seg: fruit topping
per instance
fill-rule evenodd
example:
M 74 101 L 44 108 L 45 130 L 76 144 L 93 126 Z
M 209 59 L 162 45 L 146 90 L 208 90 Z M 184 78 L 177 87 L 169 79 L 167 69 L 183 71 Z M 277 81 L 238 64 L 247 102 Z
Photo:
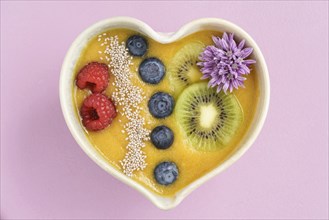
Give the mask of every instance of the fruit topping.
M 243 119 L 243 113 L 240 104 L 237 99 L 233 94 L 226 94 L 223 92 L 217 93 L 215 88 L 208 88 L 206 81 L 201 83 L 197 83 L 190 86 L 185 89 L 178 98 L 175 110 L 175 115 L 177 120 L 185 134 L 191 146 L 197 150 L 204 151 L 212 151 L 220 149 L 227 145 L 232 139 L 236 133 Z
M 166 161 L 167 162 L 163 162 L 157 165 L 154 171 L 154 176 L 157 182 L 162 185 L 169 185 L 175 182 L 179 174 L 178 169 L 175 163 Z
M 185 45 L 177 52 L 171 60 L 172 60 L 168 68 L 168 73 L 175 89 L 177 95 L 186 87 L 192 84 L 201 80 L 202 74 L 199 67 L 197 65 L 199 58 L 198 58 L 200 54 L 203 50 L 205 46 L 199 42 L 194 42 Z
M 146 52 L 148 48 L 148 44 L 146 39 L 141 36 L 137 35 L 132 35 L 134 36 L 129 37 L 126 43 L 126 46 L 131 55 L 136 56 L 143 56 Z
M 153 129 L 151 133 L 151 140 L 154 146 L 159 149 L 166 149 L 170 147 L 173 143 L 174 139 L 174 135 L 171 129 L 166 126 L 162 125 L 163 126 L 159 126 Z
M 148 103 L 148 107 L 151 114 L 156 118 L 164 118 L 172 114 L 174 107 L 174 100 L 172 96 L 167 93 L 162 92 L 158 92 L 154 94 L 153 94 Z
M 139 68 L 139 74 L 142 80 L 147 83 L 152 84 L 158 84 L 163 78 L 165 74 L 165 68 L 163 63 L 159 59 L 152 57 L 153 58 L 148 58 L 144 60 L 143 61 L 140 65 Z
M 91 90 L 94 93 L 100 93 L 104 91 L 108 85 L 109 79 L 109 69 L 107 65 L 102 63 L 95 62 L 91 62 L 84 66 L 79 72 L 77 76 L 76 83 L 78 87 L 78 88 L 83 89 L 87 88 Z
M 82 118 L 82 122 L 83 124 L 88 130 L 95 131 L 101 130 L 105 128 L 112 123 L 112 121 L 116 116 L 116 109 L 114 105 L 111 100 L 106 97 L 105 95 L 97 93 L 98 94 L 92 94 L 85 99 L 80 110 L 80 114 Z

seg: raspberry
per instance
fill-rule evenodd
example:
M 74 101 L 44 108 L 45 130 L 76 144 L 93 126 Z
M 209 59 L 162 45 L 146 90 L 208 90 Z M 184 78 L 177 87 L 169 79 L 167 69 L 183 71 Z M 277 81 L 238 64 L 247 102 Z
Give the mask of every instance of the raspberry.
M 95 62 L 91 62 L 84 66 L 79 72 L 77 76 L 76 85 L 81 89 L 89 88 L 93 93 L 100 93 L 105 90 L 108 85 L 109 79 L 109 69 L 107 65 L 102 63 Z
M 105 128 L 112 123 L 112 121 L 116 116 L 116 110 L 114 105 L 111 100 L 106 97 L 105 95 L 97 93 L 98 94 L 92 94 L 85 99 L 82 106 L 80 110 L 80 114 L 82 118 L 82 122 L 83 124 L 88 130 L 95 131 L 101 130 Z

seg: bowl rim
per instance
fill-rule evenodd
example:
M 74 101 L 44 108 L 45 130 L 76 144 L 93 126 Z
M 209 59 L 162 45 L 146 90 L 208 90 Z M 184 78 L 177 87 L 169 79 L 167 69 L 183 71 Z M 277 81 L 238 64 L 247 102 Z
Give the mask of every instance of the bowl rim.
M 65 121 L 72 135 L 78 144 L 89 157 L 104 170 L 116 178 L 140 192 L 154 204 L 161 209 L 167 210 L 175 207 L 182 202 L 184 198 L 201 185 L 226 169 L 238 160 L 252 145 L 258 136 L 264 124 L 268 112 L 270 97 L 270 83 L 268 69 L 261 50 L 253 39 L 248 33 L 238 26 L 226 20 L 218 18 L 203 18 L 192 21 L 184 25 L 175 32 L 169 34 L 156 32 L 147 24 L 137 19 L 129 17 L 113 17 L 96 22 L 81 33 L 78 36 L 73 42 L 67 52 L 62 65 L 59 83 L 59 92 L 60 102 Z M 122 23 L 137 29 L 138 31 L 155 40 L 162 43 L 168 43 L 173 42 L 193 33 L 193 31 L 205 26 L 212 27 L 217 27 L 221 26 L 243 37 L 249 45 L 253 47 L 255 56 L 261 71 L 258 71 L 261 77 L 259 84 L 260 95 L 258 103 L 257 111 L 252 122 L 253 127 L 250 127 L 247 133 L 249 134 L 244 143 L 240 143 L 241 147 L 222 163 L 212 170 L 188 185 L 171 197 L 164 197 L 154 193 L 134 180 L 128 177 L 107 163 L 99 153 L 94 149 L 85 136 L 86 135 L 77 128 L 77 121 L 76 117 L 72 117 L 72 109 L 73 101 L 71 91 L 69 92 L 70 96 L 67 95 L 67 88 L 72 86 L 73 71 L 71 67 L 76 65 L 77 57 L 74 61 L 74 55 L 79 47 L 81 52 L 81 45 L 86 45 L 90 38 L 109 29 L 116 27 L 121 27 Z M 69 75 L 71 72 L 71 79 Z

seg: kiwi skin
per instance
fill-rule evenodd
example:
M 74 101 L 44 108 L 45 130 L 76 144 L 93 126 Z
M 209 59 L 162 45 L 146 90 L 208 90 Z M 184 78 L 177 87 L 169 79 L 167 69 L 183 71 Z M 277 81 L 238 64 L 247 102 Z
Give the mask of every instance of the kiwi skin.
M 191 85 L 184 90 L 183 91 L 178 98 L 174 113 L 178 124 L 183 132 L 190 147 L 198 151 L 216 151 L 224 148 L 229 145 L 230 142 L 238 131 L 243 120 L 243 111 L 237 98 L 232 94 L 226 94 L 223 92 L 217 93 L 215 88 L 208 88 L 207 82 L 199 82 Z
M 198 57 L 203 50 L 205 46 L 202 42 L 193 42 L 185 45 L 181 48 L 176 53 L 171 60 L 170 64 L 168 66 L 168 74 L 170 77 L 172 87 L 177 95 L 185 88 L 190 85 L 201 80 L 202 74 L 197 64 L 199 61 Z

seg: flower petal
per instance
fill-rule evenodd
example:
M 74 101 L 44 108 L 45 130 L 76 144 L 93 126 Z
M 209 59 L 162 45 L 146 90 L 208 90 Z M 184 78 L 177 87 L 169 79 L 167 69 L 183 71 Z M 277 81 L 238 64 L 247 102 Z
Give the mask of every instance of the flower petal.
M 243 64 L 239 66 L 241 67 L 240 68 L 246 73 L 250 73 L 250 69 L 245 65 Z
M 242 50 L 240 56 L 242 59 L 243 59 L 247 57 L 253 52 L 253 48 L 246 48 Z
M 235 51 L 236 47 L 236 42 L 234 40 L 234 33 L 230 33 L 229 36 L 229 45 L 232 51 Z
M 238 48 L 240 50 L 242 50 L 243 46 L 244 48 L 245 40 L 243 40 L 239 43 Z
M 223 85 L 223 90 L 225 93 L 226 95 L 227 91 L 228 87 L 229 87 L 229 83 L 228 82 Z
M 249 60 L 243 60 L 243 63 L 246 65 L 250 65 L 256 63 L 256 61 L 251 59 L 247 59 Z
M 232 93 L 233 89 L 233 85 L 231 83 L 229 86 L 230 93 Z
M 229 38 L 227 33 L 225 31 L 223 34 L 222 40 L 226 41 L 228 43 L 229 42 Z
M 217 38 L 219 37 L 213 36 L 212 35 L 212 39 L 216 46 L 220 48 L 221 47 L 222 47 L 221 43 L 221 39 Z
M 223 49 L 227 51 L 228 49 L 229 51 L 229 46 L 227 42 L 227 40 L 226 42 L 223 38 L 222 41 Z
M 222 89 L 223 85 L 221 83 L 219 86 L 218 84 L 217 91 L 215 92 L 219 93 Z

